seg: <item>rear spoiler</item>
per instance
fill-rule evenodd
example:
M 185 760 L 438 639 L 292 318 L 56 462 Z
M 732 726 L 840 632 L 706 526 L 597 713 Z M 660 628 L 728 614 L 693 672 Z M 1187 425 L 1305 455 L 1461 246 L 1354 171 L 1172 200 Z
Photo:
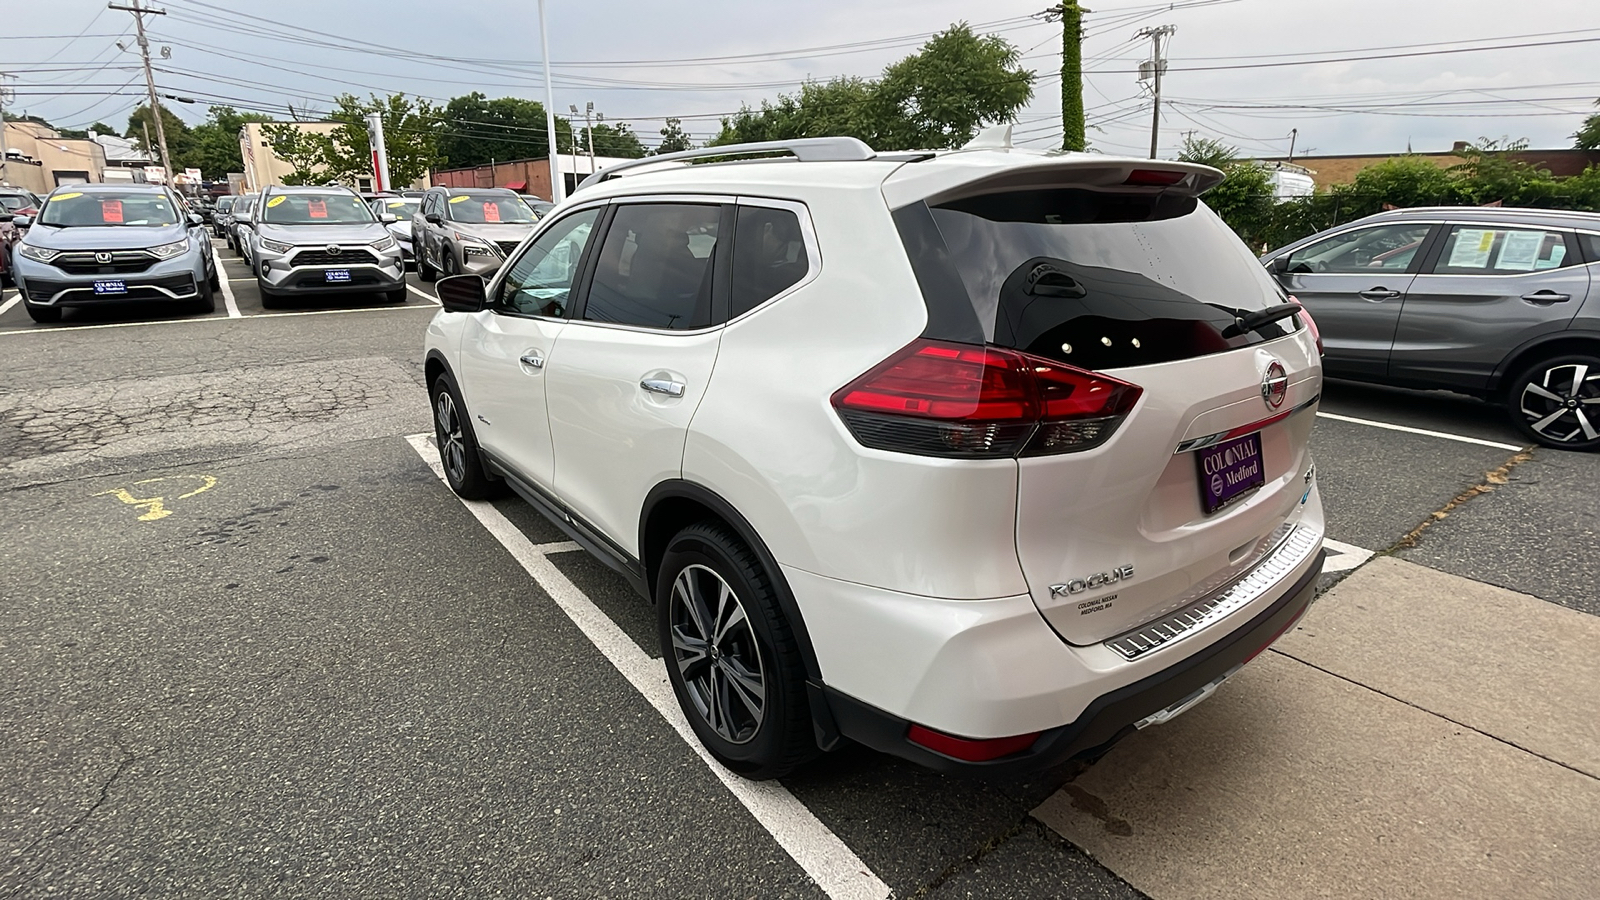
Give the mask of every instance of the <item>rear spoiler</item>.
M 1021 166 L 1015 153 L 978 152 L 948 153 L 931 162 L 900 167 L 884 181 L 883 191 L 891 210 L 920 202 L 936 205 L 973 196 L 999 192 L 1075 188 L 1146 193 L 1169 193 L 1187 197 L 1197 197 L 1223 181 L 1224 173 L 1212 167 L 1191 163 L 1158 160 L 1126 159 L 1079 153 L 1037 157 Z

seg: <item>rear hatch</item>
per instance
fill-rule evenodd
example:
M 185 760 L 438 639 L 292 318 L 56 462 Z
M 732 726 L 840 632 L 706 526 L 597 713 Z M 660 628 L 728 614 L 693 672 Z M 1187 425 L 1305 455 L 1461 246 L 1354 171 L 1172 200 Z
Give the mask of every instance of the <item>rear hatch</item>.
M 1042 614 L 1066 641 L 1082 645 L 1103 641 L 1192 604 L 1239 577 L 1283 540 L 1307 493 L 1311 417 L 1321 384 L 1321 360 L 1305 320 L 1280 308 L 1288 300 L 1244 245 L 1195 195 L 1215 182 L 1215 171 L 1167 163 L 1077 164 L 1032 167 L 1025 178 L 984 174 L 897 209 L 895 214 L 930 307 L 929 338 L 1006 348 L 1038 371 L 1065 365 L 1135 385 L 1139 396 L 1121 416 L 1096 422 L 1111 433 L 1053 450 L 1034 439 L 1018 454 L 1016 550 L 1031 593 Z

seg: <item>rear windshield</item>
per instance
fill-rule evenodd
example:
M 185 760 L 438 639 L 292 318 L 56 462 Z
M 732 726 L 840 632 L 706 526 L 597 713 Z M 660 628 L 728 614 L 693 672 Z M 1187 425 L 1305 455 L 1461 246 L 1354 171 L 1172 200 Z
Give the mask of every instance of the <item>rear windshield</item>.
M 341 192 L 330 192 L 325 194 L 299 193 L 273 195 L 261 208 L 260 218 L 263 223 L 286 225 L 332 225 L 365 224 L 375 222 L 373 214 L 361 198 L 353 194 Z
M 169 198 L 162 193 L 106 191 L 85 192 L 69 191 L 53 195 L 47 199 L 39 219 L 40 224 L 60 227 L 103 226 L 170 226 L 178 223 L 178 213 Z
M 446 206 L 449 217 L 452 221 L 468 224 L 530 224 L 536 221 L 536 217 L 528 206 L 515 196 L 482 196 L 462 195 L 449 198 Z
M 1285 302 L 1287 298 L 1232 231 L 1197 200 L 1175 196 L 1059 189 L 990 194 L 927 207 L 919 204 L 894 214 L 930 306 L 931 337 L 982 340 L 1090 369 L 1116 368 L 1190 358 L 1258 343 L 1288 334 L 1297 326 L 1291 317 L 1240 333 L 1237 315 Z

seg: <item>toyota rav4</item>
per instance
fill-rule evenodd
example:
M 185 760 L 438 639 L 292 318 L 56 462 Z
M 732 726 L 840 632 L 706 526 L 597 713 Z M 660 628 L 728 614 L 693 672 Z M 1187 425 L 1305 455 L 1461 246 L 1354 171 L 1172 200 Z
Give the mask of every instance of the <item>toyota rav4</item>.
M 1322 564 L 1323 516 L 1308 445 L 1323 375 L 1314 325 L 1199 197 L 1223 176 L 1203 165 L 1011 150 L 1007 129 L 987 132 L 961 152 L 877 153 L 853 138 L 829 138 L 687 151 L 616 166 L 588 179 L 489 280 L 466 274 L 438 282 L 443 307 L 427 330 L 425 363 L 439 451 L 450 487 L 467 498 L 513 489 L 654 602 L 670 682 L 698 738 L 725 765 L 752 778 L 774 777 L 847 739 L 942 770 L 1020 771 L 1099 754 L 1122 736 L 1185 711 L 1291 627 L 1310 604 Z

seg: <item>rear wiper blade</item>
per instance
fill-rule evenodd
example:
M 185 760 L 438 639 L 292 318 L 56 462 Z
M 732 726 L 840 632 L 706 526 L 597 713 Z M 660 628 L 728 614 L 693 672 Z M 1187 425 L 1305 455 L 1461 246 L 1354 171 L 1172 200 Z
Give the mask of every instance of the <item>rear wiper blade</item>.
M 1299 303 L 1285 303 L 1238 315 L 1234 324 L 1229 326 L 1220 333 L 1223 338 L 1237 337 L 1299 312 L 1302 308 Z

